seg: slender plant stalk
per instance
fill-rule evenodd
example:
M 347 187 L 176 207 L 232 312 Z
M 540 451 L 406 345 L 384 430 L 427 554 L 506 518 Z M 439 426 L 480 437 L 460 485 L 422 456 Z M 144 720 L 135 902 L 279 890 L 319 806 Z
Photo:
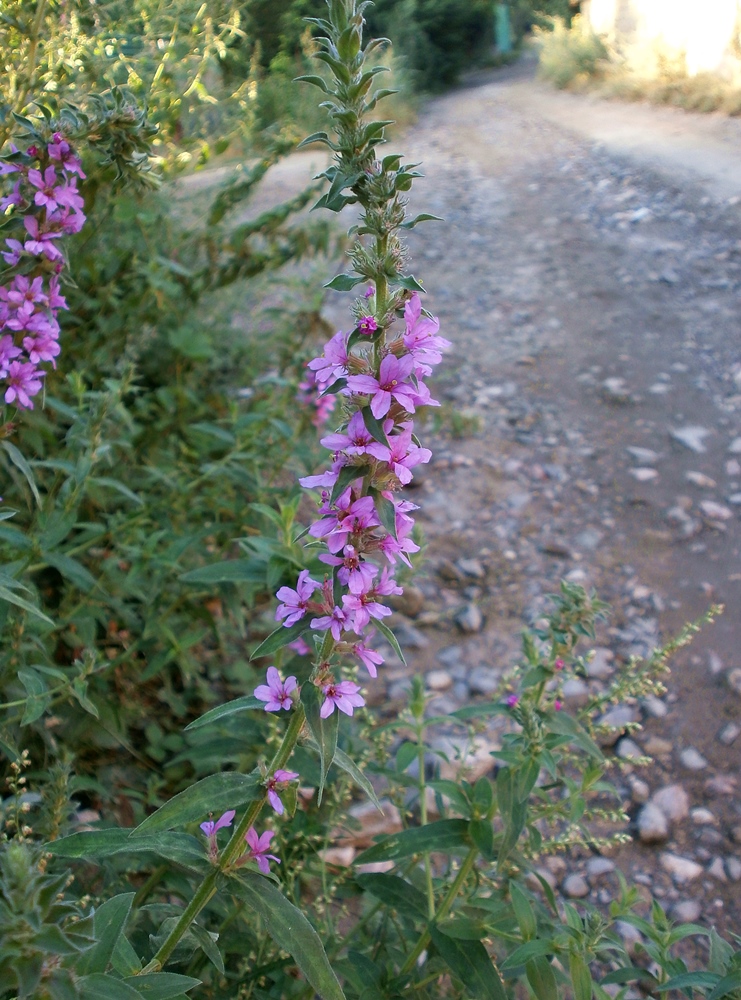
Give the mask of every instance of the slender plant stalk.
M 178 944 L 198 915 L 217 892 L 217 883 L 219 876 L 230 868 L 233 863 L 244 851 L 245 835 L 247 831 L 256 821 L 266 800 L 264 795 L 249 806 L 220 857 L 219 862 L 205 877 L 174 927 L 155 955 L 139 974 L 145 974 L 160 971 Z M 305 718 L 303 707 L 297 706 L 293 711 L 292 719 L 284 735 L 282 742 L 269 767 L 270 774 L 286 765 L 298 741 Z

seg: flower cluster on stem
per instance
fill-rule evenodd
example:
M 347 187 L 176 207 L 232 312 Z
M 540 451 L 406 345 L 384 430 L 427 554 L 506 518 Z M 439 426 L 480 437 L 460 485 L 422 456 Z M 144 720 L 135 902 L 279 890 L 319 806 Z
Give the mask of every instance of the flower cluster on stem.
M 77 188 L 77 177 L 85 178 L 79 159 L 63 135 L 57 131 L 46 145 L 33 144 L 22 153 L 15 148 L 0 163 L 0 174 L 12 184 L 12 190 L 0 200 L 0 207 L 16 235 L 5 239 L 2 256 L 7 266 L 0 288 L 0 389 L 5 403 L 23 409 L 33 409 L 32 399 L 41 391 L 46 373 L 41 365 L 50 364 L 55 368 L 60 349 L 58 311 L 67 308 L 65 298 L 60 294 L 59 279 L 65 260 L 59 241 L 65 236 L 79 232 L 85 221 L 83 198 Z

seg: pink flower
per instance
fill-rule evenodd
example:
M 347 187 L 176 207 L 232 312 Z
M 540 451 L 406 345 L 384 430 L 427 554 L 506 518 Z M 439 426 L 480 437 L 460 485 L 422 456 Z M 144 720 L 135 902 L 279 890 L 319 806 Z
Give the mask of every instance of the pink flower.
M 9 365 L 11 361 L 22 353 L 20 348 L 15 345 L 12 335 L 6 334 L 0 338 L 0 378 L 4 378 L 7 374 Z
M 403 425 L 400 433 L 393 436 L 388 440 L 391 446 L 388 461 L 401 484 L 405 485 L 409 483 L 413 477 L 410 470 L 418 464 L 424 464 L 430 461 L 432 454 L 430 450 L 417 446 L 412 440 L 412 426 L 410 422 Z
M 289 771 L 282 769 L 277 769 L 272 777 L 267 780 L 266 785 L 268 801 L 274 810 L 278 815 L 283 815 L 285 809 L 277 791 L 283 788 L 290 782 L 296 780 L 300 775 L 296 772 Z
M 312 619 L 310 623 L 311 628 L 320 631 L 330 631 L 335 641 L 340 641 L 342 630 L 349 626 L 348 618 L 343 610 L 339 607 L 335 606 L 329 615 L 324 616 Z
M 299 483 L 305 488 L 310 489 L 318 487 L 322 487 L 327 489 L 331 489 L 337 481 L 338 473 L 334 471 L 329 470 L 318 475 L 303 477 L 299 479 Z
M 514 707 L 519 701 L 519 696 L 515 694 L 510 694 L 505 700 L 505 704 L 509 707 Z
M 397 508 L 396 531 L 396 538 L 389 533 L 379 542 L 378 547 L 390 563 L 395 565 L 397 557 L 408 566 L 412 567 L 408 555 L 417 552 L 421 549 L 409 536 L 413 528 L 413 521 L 409 518 L 402 521 Z
M 254 690 L 254 695 L 258 700 L 266 702 L 265 711 L 291 710 L 293 702 L 290 696 L 292 691 L 297 688 L 297 680 L 295 676 L 290 676 L 283 682 L 278 671 L 274 666 L 270 666 L 267 671 L 267 685 L 260 685 Z
M 274 855 L 267 853 L 269 849 L 270 843 L 274 835 L 272 831 L 266 831 L 259 837 L 254 827 L 250 827 L 245 836 L 245 840 L 251 849 L 243 856 L 243 860 L 255 860 L 261 872 L 267 875 L 270 869 L 268 859 L 274 860 L 276 863 L 280 863 L 280 859 Z
M 23 243 L 15 239 L 6 239 L 6 244 L 10 249 L 10 251 L 3 251 L 2 255 L 6 262 L 11 266 L 15 266 L 19 261 L 24 249 Z
M 357 328 L 360 333 L 369 335 L 378 330 L 378 324 L 373 316 L 364 316 L 358 321 Z
M 58 179 L 55 168 L 49 165 L 43 175 L 39 170 L 33 169 L 28 170 L 28 181 L 37 189 L 34 199 L 35 205 L 46 207 L 48 215 L 57 209 L 60 203 L 57 198 L 57 191 L 56 186 Z
M 48 152 L 50 159 L 60 163 L 66 172 L 76 174 L 83 180 L 86 176 L 82 170 L 80 162 L 74 155 L 69 144 L 64 138 L 61 133 L 58 132 L 53 135 L 53 142 L 48 145 Z
M 284 603 L 278 606 L 275 615 L 276 621 L 285 617 L 284 626 L 289 627 L 301 619 L 306 612 L 309 601 L 315 590 L 321 586 L 319 582 L 311 579 L 308 570 L 303 570 L 299 575 L 296 590 L 284 586 L 277 591 L 277 598 Z
M 45 373 L 38 370 L 35 364 L 11 361 L 7 368 L 5 377 L 8 385 L 4 398 L 7 405 L 16 401 L 19 407 L 27 409 L 34 408 L 30 398 L 40 391 Z
M 218 830 L 231 825 L 235 815 L 235 810 L 230 810 L 226 812 L 215 822 L 211 820 L 201 823 L 200 828 L 206 836 L 210 838 L 214 837 Z
M 5 212 L 8 207 L 13 206 L 19 206 L 24 202 L 20 192 L 20 180 L 14 186 L 12 193 L 9 195 L 0 199 L 0 212 Z M 0 174 L 2 174 L 2 164 L 0 164 Z
M 55 359 L 59 354 L 61 350 L 60 346 L 55 336 L 49 331 L 44 331 L 31 336 L 27 336 L 23 338 L 23 347 L 27 351 L 30 361 L 36 364 L 40 362 L 51 362 L 54 368 L 56 368 L 56 363 Z
M 49 299 L 48 304 L 50 308 L 55 309 L 61 308 L 66 310 L 68 307 L 66 300 L 63 296 L 59 294 L 59 280 L 55 275 L 50 279 L 49 286 Z
M 49 305 L 49 300 L 43 289 L 43 278 L 38 276 L 31 280 L 26 275 L 15 275 L 10 291 L 0 288 L 0 297 L 7 299 L 9 305 L 17 309 L 28 303 L 45 306 Z
M 367 646 L 363 640 L 354 644 L 353 649 L 354 655 L 358 657 L 367 669 L 371 677 L 377 677 L 377 667 L 383 664 L 384 660 L 383 656 L 375 650 Z
M 351 593 L 360 593 L 369 589 L 375 576 L 378 572 L 378 567 L 361 559 L 354 546 L 348 545 L 344 548 L 343 557 L 321 554 L 319 559 L 326 564 L 341 567 L 338 572 L 338 578 L 342 584 L 349 587 Z
M 387 414 L 392 403 L 395 399 L 403 408 L 412 413 L 415 411 L 415 388 L 407 381 L 411 375 L 414 367 L 414 358 L 410 354 L 399 359 L 392 355 L 388 355 L 381 362 L 378 379 L 370 375 L 354 375 L 348 377 L 347 385 L 353 392 L 372 395 L 370 407 L 373 414 L 378 420 Z
M 565 664 L 565 660 L 559 658 L 554 661 L 554 668 L 556 671 L 560 671 L 564 668 Z
M 331 451 L 343 451 L 350 455 L 358 455 L 369 454 L 382 461 L 388 461 L 389 449 L 377 442 L 366 428 L 363 417 L 360 411 L 356 411 L 351 418 L 344 433 L 334 433 L 321 438 L 321 444 Z
M 311 648 L 305 640 L 301 636 L 299 638 L 288 644 L 287 648 L 291 649 L 299 655 L 307 655 L 311 653 Z
M 391 609 L 375 601 L 375 591 L 367 593 L 344 595 L 342 599 L 345 612 L 352 616 L 352 629 L 357 635 L 361 635 L 363 630 L 369 623 L 371 618 L 379 619 L 393 614 Z M 402 592 L 399 587 L 398 592 Z
M 554 703 L 554 707 L 555 711 L 561 711 L 562 707 L 563 707 L 562 703 L 560 699 L 555 699 Z
M 24 225 L 31 238 L 24 243 L 24 250 L 37 256 L 43 254 L 50 260 L 62 259 L 62 254 L 51 241 L 61 237 L 62 233 L 40 232 L 38 221 L 34 216 L 24 218 Z
M 315 372 L 318 381 L 331 385 L 339 378 L 347 374 L 347 366 L 349 359 L 347 350 L 348 334 L 344 334 L 340 331 L 336 334 L 325 344 L 323 355 L 310 361 L 306 367 Z
M 439 330 L 439 322 L 437 318 L 424 316 L 422 312 L 421 300 L 418 293 L 414 293 L 406 305 L 404 314 L 406 326 L 404 337 L 404 344 L 413 354 L 417 362 L 422 362 L 428 364 L 438 364 L 442 359 L 442 352 L 451 346 L 450 342 L 444 338 L 437 335 Z M 424 372 L 429 375 L 429 368 Z
M 373 286 L 369 286 L 364 294 L 364 297 L 366 300 L 375 295 L 375 289 Z
M 334 710 L 335 706 L 346 715 L 352 716 L 355 707 L 361 707 L 366 703 L 359 693 L 360 689 L 359 685 L 349 681 L 343 681 L 338 683 L 330 683 L 321 687 L 326 698 L 320 710 L 320 718 L 327 718 Z

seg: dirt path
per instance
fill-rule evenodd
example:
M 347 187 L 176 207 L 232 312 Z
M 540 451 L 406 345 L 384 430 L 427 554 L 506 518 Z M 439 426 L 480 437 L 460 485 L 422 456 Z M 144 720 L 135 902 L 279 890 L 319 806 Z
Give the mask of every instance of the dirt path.
M 425 603 L 400 624 L 414 671 L 426 672 L 442 712 L 489 690 L 516 655 L 519 628 L 541 615 L 546 596 L 563 576 L 595 587 L 614 607 L 613 619 L 600 637 L 604 672 L 632 653 L 642 654 L 716 600 L 726 604 L 726 614 L 675 661 L 669 696 L 637 707 L 645 726 L 635 740 L 655 758 L 641 786 L 629 772 L 619 779 L 634 820 L 646 795 L 672 785 L 662 800 L 677 817 L 655 847 L 636 843 L 617 859 L 635 881 L 650 884 L 676 915 L 741 929 L 741 674 L 737 674 L 739 641 L 741 466 L 741 156 L 741 122 L 648 107 L 599 103 L 589 98 L 551 93 L 528 77 L 527 66 L 491 76 L 432 103 L 399 145 L 411 159 L 423 161 L 427 180 L 419 185 L 413 208 L 437 213 L 447 221 L 415 230 L 412 248 L 415 272 L 429 289 L 428 304 L 455 345 L 438 393 L 462 421 L 477 421 L 480 430 L 457 440 L 441 436 L 434 459 L 415 492 L 428 544 L 427 575 L 418 583 Z M 614 894 L 613 876 L 590 876 L 590 897 L 604 903 Z M 381 698 L 397 697 L 406 683 L 404 671 L 390 666 Z M 596 675 L 573 683 L 569 695 L 575 702 L 605 681 Z M 667 853 L 693 862 L 673 878 L 664 870 Z M 589 873 L 587 856 L 568 860 L 568 873 Z M 617 752 L 630 756 L 631 745 L 623 740 Z

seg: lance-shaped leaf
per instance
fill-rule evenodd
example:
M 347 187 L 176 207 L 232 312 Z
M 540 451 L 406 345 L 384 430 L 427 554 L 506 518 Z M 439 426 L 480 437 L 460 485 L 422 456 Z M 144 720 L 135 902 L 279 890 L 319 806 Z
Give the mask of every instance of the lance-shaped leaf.
M 596 760 L 604 762 L 604 756 L 600 749 L 583 728 L 573 717 L 564 712 L 558 712 L 548 719 L 548 726 L 552 732 L 571 737 L 570 741 Z
M 185 727 L 185 731 L 191 731 L 205 727 L 237 713 L 252 710 L 264 710 L 265 703 L 251 695 L 240 697 L 212 709 Z
M 373 625 L 381 632 L 391 645 L 394 651 L 404 665 L 406 665 L 406 661 L 398 641 L 392 630 L 379 619 L 375 619 Z
M 143 821 L 131 834 L 132 839 L 161 830 L 179 827 L 191 822 L 207 818 L 210 813 L 219 814 L 224 811 L 254 800 L 264 794 L 258 775 L 254 773 L 247 775 L 236 772 L 222 772 L 202 779 L 176 795 Z
M 94 861 L 120 854 L 132 855 L 139 854 L 153 854 L 190 869 L 202 868 L 205 863 L 204 845 L 193 836 L 182 833 L 161 833 L 136 837 L 132 837 L 130 829 L 112 829 L 108 830 L 77 833 L 53 842 L 46 847 L 47 851 L 56 856 Z
M 329 282 L 324 285 L 324 287 L 338 291 L 349 291 L 364 280 L 363 276 L 343 273 L 336 276 Z
M 248 904 L 251 910 L 261 918 L 267 931 L 279 947 L 289 952 L 305 977 L 322 1000 L 345 1000 L 343 992 L 330 964 L 318 935 L 303 913 L 293 905 L 271 881 L 259 875 L 244 871 L 237 877 L 222 881 L 223 887 Z
M 299 638 L 309 627 L 308 620 L 305 618 L 288 627 L 280 626 L 271 633 L 253 652 L 249 658 L 252 660 L 269 655 Z
M 461 819 L 447 819 L 412 828 L 383 837 L 380 841 L 360 854 L 355 860 L 354 864 L 364 864 L 390 860 L 395 861 L 427 852 L 454 853 L 471 846 L 468 836 L 468 821 Z
M 124 982 L 136 989 L 139 994 L 146 1000 L 173 1000 L 196 986 L 201 985 L 201 981 L 188 976 L 164 972 L 159 972 L 126 978 Z
M 227 582 L 242 582 L 265 583 L 265 565 L 261 561 L 250 559 L 224 560 L 223 561 L 186 572 L 179 577 L 182 582 L 192 584 L 215 584 Z
M 341 468 L 336 482 L 332 490 L 330 498 L 330 503 L 334 503 L 346 489 L 349 486 L 359 478 L 362 478 L 368 470 L 368 465 L 346 465 Z
M 396 875 L 377 873 L 367 873 L 358 875 L 355 880 L 361 888 L 394 909 L 413 918 L 422 918 L 426 921 L 428 917 L 427 900 L 423 894 L 406 880 Z
M 373 498 L 376 511 L 383 526 L 392 537 L 396 539 L 396 510 L 393 503 L 376 490 L 372 490 L 371 495 Z
M 83 1000 L 142 1000 L 142 994 L 132 986 L 111 976 L 97 973 L 82 977 L 77 984 L 79 995 Z
M 318 792 L 318 802 L 321 803 L 326 776 L 334 760 L 337 749 L 337 740 L 339 724 L 339 710 L 335 709 L 326 719 L 321 718 L 320 711 L 324 700 L 315 684 L 307 683 L 302 686 L 301 699 L 305 709 L 307 722 L 320 758 L 320 782 Z
M 408 230 L 413 228 L 420 223 L 426 221 L 445 221 L 440 217 L 426 213 L 422 213 L 410 220 L 401 224 L 401 228 Z
M 387 437 L 383 429 L 382 423 L 374 416 L 369 405 L 362 408 L 361 412 L 366 429 L 376 441 L 386 447 L 390 447 Z
M 397 282 L 399 286 L 409 291 L 415 292 L 413 291 L 425 293 L 425 289 L 415 277 L 411 275 L 399 278 Z
M 466 987 L 466 995 L 479 1000 L 507 1000 L 507 995 L 497 970 L 481 941 L 456 939 L 445 934 L 433 926 L 430 932 L 435 947 L 444 961 L 453 973 Z
M 110 962 L 119 939 L 123 931 L 130 912 L 135 893 L 131 892 L 117 895 L 103 903 L 95 910 L 93 921 L 96 943 L 93 948 L 83 954 L 78 961 L 76 972 L 80 974 L 102 973 L 106 971 Z

